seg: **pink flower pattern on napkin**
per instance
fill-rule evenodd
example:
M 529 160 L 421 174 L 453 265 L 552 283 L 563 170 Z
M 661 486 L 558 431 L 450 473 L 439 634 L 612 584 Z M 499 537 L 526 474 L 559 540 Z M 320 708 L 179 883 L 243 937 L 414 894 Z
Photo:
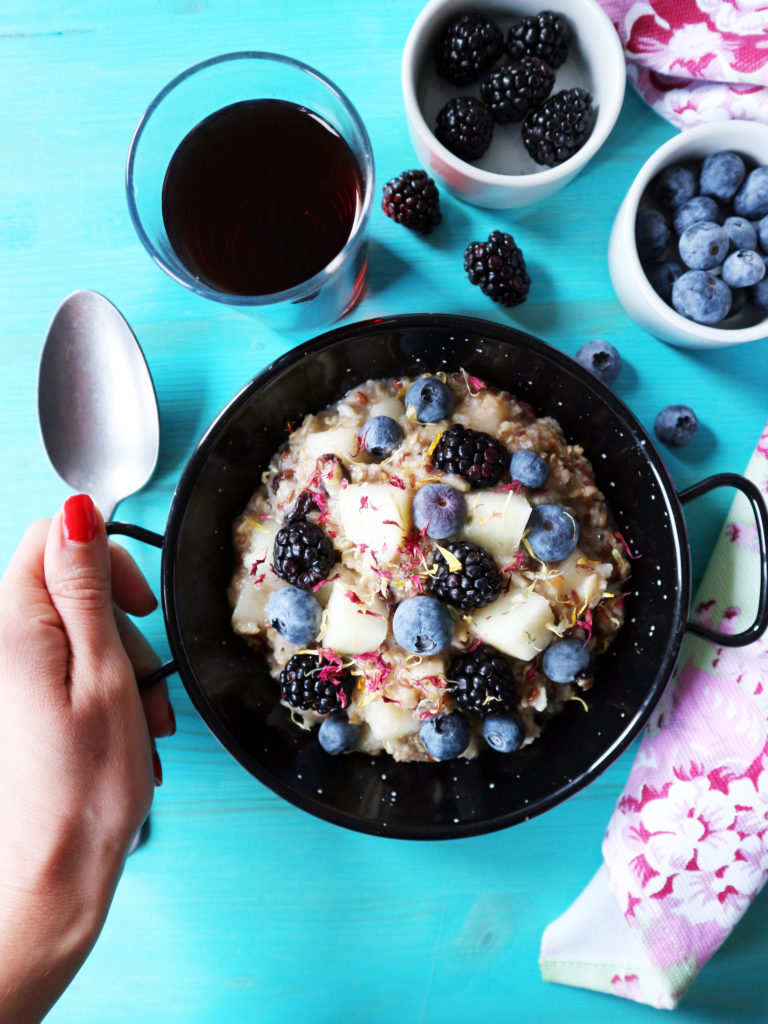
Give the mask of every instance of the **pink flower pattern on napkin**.
M 715 647 L 700 641 L 688 644 L 674 684 L 670 686 L 651 717 L 623 793 L 608 826 L 602 848 L 610 885 L 627 923 L 638 936 L 656 973 L 666 980 L 667 999 L 657 1005 L 673 1007 L 700 970 L 727 937 L 768 878 L 768 635 L 744 648 Z M 751 558 L 754 538 L 745 521 L 732 515 L 722 533 L 719 570 L 706 581 L 696 610 L 700 619 L 728 633 L 744 628 L 752 614 L 718 594 L 735 569 L 726 556 L 746 547 Z M 768 424 L 757 446 L 747 474 L 768 494 Z M 628 998 L 641 999 L 641 988 L 618 975 L 611 979 L 612 990 Z
M 768 0 L 599 0 L 617 29 L 625 52 L 629 80 L 648 103 L 669 121 L 681 128 L 717 120 L 740 119 L 768 122 Z

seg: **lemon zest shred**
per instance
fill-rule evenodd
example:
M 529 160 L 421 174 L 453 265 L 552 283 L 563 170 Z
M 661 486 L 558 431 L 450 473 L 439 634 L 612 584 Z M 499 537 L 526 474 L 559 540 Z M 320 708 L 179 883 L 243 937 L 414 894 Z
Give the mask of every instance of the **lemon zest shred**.
M 436 547 L 446 561 L 448 568 L 451 573 L 460 571 L 463 568 L 462 563 L 452 552 L 436 543 Z
M 426 451 L 426 455 L 429 459 L 432 456 L 443 434 L 440 430 L 430 444 Z M 413 406 L 409 406 L 409 410 L 413 408 Z M 415 416 L 415 409 L 414 414 Z

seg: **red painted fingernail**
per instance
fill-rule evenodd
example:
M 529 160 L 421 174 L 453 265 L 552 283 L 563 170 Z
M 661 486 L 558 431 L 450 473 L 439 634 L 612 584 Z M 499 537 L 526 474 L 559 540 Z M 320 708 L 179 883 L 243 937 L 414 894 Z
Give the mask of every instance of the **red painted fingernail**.
M 176 733 L 177 727 L 175 715 L 173 707 L 169 702 L 168 706 L 169 720 L 169 735 L 172 736 Z
M 77 543 L 86 543 L 92 541 L 96 535 L 98 526 L 97 514 L 92 499 L 86 494 L 78 494 L 67 499 L 63 507 L 63 524 L 64 534 L 67 540 Z
M 157 750 L 153 750 L 153 769 L 155 786 L 162 786 L 163 779 L 162 766 Z

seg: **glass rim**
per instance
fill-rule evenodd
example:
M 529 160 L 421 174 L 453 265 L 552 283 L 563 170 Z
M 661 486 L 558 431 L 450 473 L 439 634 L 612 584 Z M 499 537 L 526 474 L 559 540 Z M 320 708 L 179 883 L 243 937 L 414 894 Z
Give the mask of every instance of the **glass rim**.
M 185 69 L 168 82 L 152 100 L 142 115 L 132 137 L 126 162 L 125 183 L 129 214 L 137 235 L 151 257 L 166 274 L 189 290 L 203 297 L 231 306 L 269 306 L 287 302 L 299 302 L 311 298 L 313 291 L 319 290 L 325 280 L 342 266 L 357 247 L 372 210 L 374 186 L 374 166 L 372 145 L 366 128 L 358 111 L 343 91 L 321 72 L 300 60 L 273 52 L 247 50 L 230 52 L 203 60 Z M 135 200 L 133 182 L 137 149 L 152 116 L 167 96 L 186 80 L 211 67 L 236 61 L 284 64 L 317 80 L 342 106 L 353 122 L 360 136 L 363 152 L 363 162 L 360 168 L 365 188 L 356 222 L 345 244 L 328 264 L 309 278 L 283 291 L 253 295 L 239 295 L 218 290 L 208 285 L 181 266 L 172 266 L 152 241 L 144 226 Z

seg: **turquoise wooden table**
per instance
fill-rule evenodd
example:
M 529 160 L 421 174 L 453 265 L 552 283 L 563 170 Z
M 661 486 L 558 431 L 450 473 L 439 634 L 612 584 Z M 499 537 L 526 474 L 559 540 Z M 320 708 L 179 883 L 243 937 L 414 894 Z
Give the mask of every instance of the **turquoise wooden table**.
M 541 929 L 577 895 L 599 864 L 602 833 L 633 759 L 634 747 L 589 788 L 537 820 L 485 837 L 425 844 L 367 837 L 317 820 L 275 797 L 227 756 L 200 721 L 176 676 L 169 680 L 180 731 L 160 745 L 165 777 L 151 815 L 151 840 L 130 858 L 105 930 L 92 956 L 49 1018 L 56 1024 L 120 1022 L 374 1024 L 496 1021 L 646 1022 L 659 1012 L 607 996 L 542 983 L 536 966 Z M 162 532 L 175 483 L 200 434 L 230 397 L 266 363 L 298 342 L 217 305 L 208 305 L 171 281 L 147 257 L 130 225 L 124 194 L 124 163 L 132 132 L 148 101 L 180 70 L 211 55 L 247 48 L 285 52 L 323 70 L 357 105 L 372 137 L 379 186 L 414 162 L 399 89 L 399 55 L 421 0 L 290 0 L 283 4 L 265 0 L 5 0 L 0 26 L 0 330 L 3 446 L 0 452 L 0 556 L 4 565 L 29 519 L 51 514 L 68 493 L 46 461 L 38 433 L 35 398 L 37 363 L 48 322 L 61 299 L 76 288 L 94 288 L 112 299 L 132 324 L 152 369 L 161 411 L 161 450 L 157 469 L 147 488 L 121 505 L 120 517 Z M 368 292 L 349 320 L 403 312 L 455 312 L 512 324 L 573 355 L 584 341 L 602 337 L 620 348 L 625 366 L 614 388 L 649 429 L 661 406 L 682 401 L 695 408 L 703 425 L 691 446 L 663 454 L 679 489 L 715 471 L 743 470 L 768 414 L 768 343 L 703 354 L 669 348 L 632 325 L 614 298 L 605 261 L 609 230 L 624 191 L 648 154 L 675 132 L 629 91 L 618 124 L 601 153 L 569 188 L 537 207 L 505 213 L 474 209 L 443 196 L 443 225 L 425 241 L 387 219 L 375 204 Z M 681 1023 L 768 1020 L 768 900 L 759 898 L 676 1012 Z M 498 228 L 511 231 L 525 254 L 533 282 L 528 302 L 507 313 L 469 284 L 461 267 L 464 246 Z M 703 570 L 731 496 L 722 491 L 687 508 L 697 578 Z M 161 655 L 168 653 L 160 612 L 147 622 L 147 633 Z M 160 575 L 158 553 L 138 548 L 135 555 L 155 585 Z

